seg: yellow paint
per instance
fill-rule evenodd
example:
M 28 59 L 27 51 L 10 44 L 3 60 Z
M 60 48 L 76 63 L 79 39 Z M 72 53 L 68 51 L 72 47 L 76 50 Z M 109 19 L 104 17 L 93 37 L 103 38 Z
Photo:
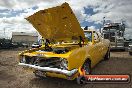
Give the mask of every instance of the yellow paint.
M 91 60 L 91 64 L 92 68 L 101 60 L 102 60 L 108 49 L 109 45 L 109 41 L 101 38 L 100 36 L 100 41 L 97 43 L 93 42 L 95 41 L 93 39 L 91 43 L 87 42 L 87 44 L 85 43 L 86 44 L 82 47 L 78 47 L 80 46 L 72 43 L 70 44 L 68 43 L 67 45 L 66 43 L 64 44 L 53 45 L 54 49 L 56 47 L 69 47 L 71 46 L 75 48 L 71 49 L 68 53 L 62 54 L 56 54 L 53 52 L 35 52 L 34 49 L 32 53 L 31 53 L 30 53 L 26 51 L 24 52 L 27 52 L 22 55 L 30 56 L 34 56 L 40 54 L 42 54 L 42 57 L 58 57 L 67 59 L 68 63 L 68 70 L 71 70 L 76 68 L 77 70 L 78 68 L 78 71 L 76 75 L 74 75 L 73 79 L 77 78 L 79 74 L 81 75 L 83 74 L 80 69 L 81 69 L 82 66 L 86 59 L 90 59 Z M 48 72 L 47 74 L 48 76 L 62 78 L 66 79 L 68 78 L 64 75 L 62 74 L 58 74 L 51 72 L 53 73 Z M 96 33 L 95 30 L 94 32 Z M 42 49 L 41 47 L 40 50 Z M 29 51 L 31 52 L 31 50 Z
M 51 40 L 70 40 L 75 37 L 78 38 L 78 36 L 80 36 L 84 37 L 84 34 L 82 29 L 81 28 L 79 23 L 72 10 L 68 4 L 69 3 L 65 3 L 60 6 L 55 7 L 43 10 L 41 10 L 35 13 L 27 18 L 25 19 L 28 20 L 36 29 L 43 37 L 43 38 Z
M 91 67 L 93 68 L 99 61 L 103 59 L 104 56 L 108 50 L 110 43 L 109 41 L 98 36 L 98 41 L 96 40 L 95 42 L 94 38 L 94 34 L 97 32 L 90 30 L 86 30 L 83 32 L 74 14 L 71 9 L 67 3 L 64 3 L 63 5 L 48 9 L 44 10 L 42 10 L 27 18 L 26 18 L 29 22 L 33 24 L 33 25 L 44 38 L 50 39 L 61 40 L 65 40 L 65 43 L 57 44 L 50 44 L 50 47 L 54 48 L 58 47 L 63 48 L 69 48 L 70 50 L 69 52 L 62 54 L 57 54 L 53 52 L 40 52 L 37 50 L 41 50 L 45 47 L 42 47 L 37 49 L 33 49 L 25 51 L 19 54 L 21 56 L 25 55 L 30 57 L 35 56 L 41 55 L 41 57 L 48 57 L 46 58 L 52 57 L 56 57 L 65 58 L 68 62 L 68 70 L 77 69 L 78 69 L 78 71 L 73 77 L 73 79 L 77 78 L 78 76 L 83 74 L 80 69 L 86 60 L 89 59 L 91 60 Z M 69 38 L 72 39 L 72 37 L 77 37 L 81 35 L 83 37 L 85 42 L 84 43 L 83 47 L 79 47 L 78 42 L 74 42 L 73 44 L 73 41 L 69 40 Z M 65 75 L 61 74 L 57 74 L 52 72 L 47 72 L 47 74 L 48 76 L 61 78 L 68 79 Z M 90 41 L 85 37 L 84 36 L 84 32 L 91 32 L 92 34 L 92 41 Z

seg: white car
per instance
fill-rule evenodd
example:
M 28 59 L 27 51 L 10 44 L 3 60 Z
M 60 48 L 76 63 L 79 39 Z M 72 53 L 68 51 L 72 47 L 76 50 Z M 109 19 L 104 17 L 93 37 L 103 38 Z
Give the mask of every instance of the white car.
M 38 48 L 42 46 L 38 43 L 33 43 L 32 46 L 32 48 Z

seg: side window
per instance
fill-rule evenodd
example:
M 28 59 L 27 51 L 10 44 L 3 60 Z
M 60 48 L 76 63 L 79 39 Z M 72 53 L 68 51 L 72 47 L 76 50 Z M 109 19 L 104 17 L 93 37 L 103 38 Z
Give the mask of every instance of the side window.
M 91 42 L 92 42 L 92 32 L 86 32 L 84 33 L 87 40 Z

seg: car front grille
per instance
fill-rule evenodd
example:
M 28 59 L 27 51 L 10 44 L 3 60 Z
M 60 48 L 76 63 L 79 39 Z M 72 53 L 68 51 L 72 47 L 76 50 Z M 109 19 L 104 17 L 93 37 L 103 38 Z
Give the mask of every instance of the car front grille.
M 46 67 L 59 68 L 61 67 L 61 60 L 62 62 L 61 58 L 55 57 L 48 58 L 44 57 L 40 57 L 34 56 L 33 57 L 25 56 L 25 62 L 26 64 L 30 64 L 42 67 Z

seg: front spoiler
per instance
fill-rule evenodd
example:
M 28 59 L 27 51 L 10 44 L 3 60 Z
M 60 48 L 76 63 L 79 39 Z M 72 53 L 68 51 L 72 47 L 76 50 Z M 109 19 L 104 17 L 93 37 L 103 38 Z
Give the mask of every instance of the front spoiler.
M 75 74 L 76 72 L 77 74 L 78 69 L 74 69 L 69 71 L 68 70 L 64 70 L 56 68 L 44 67 L 42 67 L 34 65 L 22 63 L 17 64 L 24 67 L 26 67 L 31 68 L 37 70 L 48 72 L 53 72 L 63 74 L 67 76 L 71 76 Z

